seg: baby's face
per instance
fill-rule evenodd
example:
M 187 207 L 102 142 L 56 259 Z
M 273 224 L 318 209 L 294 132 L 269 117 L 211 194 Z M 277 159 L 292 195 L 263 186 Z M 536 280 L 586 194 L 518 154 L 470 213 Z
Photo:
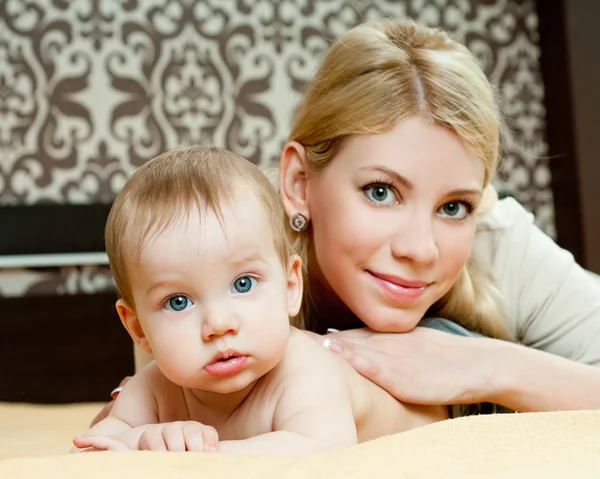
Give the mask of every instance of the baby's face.
M 289 316 L 296 313 L 301 295 L 300 264 L 282 265 L 274 244 L 268 217 L 259 201 L 248 192 L 241 192 L 233 202 L 221 204 L 222 222 L 212 210 L 195 211 L 177 221 L 163 233 L 151 238 L 142 251 L 139 263 L 130 265 L 129 274 L 137 313 L 159 368 L 172 382 L 184 387 L 220 393 L 238 392 L 272 369 L 283 357 L 290 333 Z

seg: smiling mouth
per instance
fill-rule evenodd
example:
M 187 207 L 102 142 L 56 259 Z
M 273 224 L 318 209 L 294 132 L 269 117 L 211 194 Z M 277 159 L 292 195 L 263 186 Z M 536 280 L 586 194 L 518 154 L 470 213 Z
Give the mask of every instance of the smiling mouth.
M 365 270 L 368 275 L 372 278 L 375 283 L 384 294 L 396 302 L 411 302 L 419 299 L 432 283 L 428 283 L 423 281 L 409 280 L 395 276 L 376 273 L 368 270 Z

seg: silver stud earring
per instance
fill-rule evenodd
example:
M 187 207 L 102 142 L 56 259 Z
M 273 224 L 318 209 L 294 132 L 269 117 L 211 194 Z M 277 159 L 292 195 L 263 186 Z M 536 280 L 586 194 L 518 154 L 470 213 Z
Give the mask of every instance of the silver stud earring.
M 290 219 L 290 225 L 293 230 L 297 232 L 301 232 L 305 230 L 306 230 L 308 224 L 308 220 L 306 216 L 300 213 L 295 213 Z

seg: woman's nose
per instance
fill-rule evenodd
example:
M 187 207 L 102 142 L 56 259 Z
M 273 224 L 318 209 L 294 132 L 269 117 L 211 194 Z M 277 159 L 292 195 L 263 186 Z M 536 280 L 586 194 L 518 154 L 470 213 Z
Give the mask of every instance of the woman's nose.
M 415 263 L 424 264 L 429 264 L 434 262 L 438 257 L 438 250 L 434 233 L 432 218 L 417 218 L 416 215 L 411 215 L 400 225 L 391 243 L 392 255 L 399 259 L 408 259 Z

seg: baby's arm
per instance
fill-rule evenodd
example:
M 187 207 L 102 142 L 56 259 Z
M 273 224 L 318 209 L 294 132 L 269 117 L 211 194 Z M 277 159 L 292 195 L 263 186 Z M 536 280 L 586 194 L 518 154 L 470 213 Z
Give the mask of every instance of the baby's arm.
M 275 410 L 273 421 L 273 432 L 264 434 L 243 440 L 219 442 L 219 451 L 225 453 L 287 455 L 300 455 L 322 450 L 351 445 L 357 443 L 357 434 L 350 394 L 345 381 L 333 358 L 325 354 L 325 362 L 319 353 L 314 356 L 301 354 L 301 348 L 294 350 L 298 353 L 284 359 L 286 364 L 280 364 L 278 375 L 283 378 L 279 387 L 283 388 Z
M 194 421 L 178 421 L 159 424 L 157 396 L 153 391 L 164 391 L 170 384 L 153 362 L 145 367 L 128 382 L 119 395 L 109 416 L 90 429 L 86 435 L 74 438 L 75 447 L 71 452 L 79 452 L 83 450 L 138 450 L 187 451 L 215 451 L 218 447 L 218 435 L 215 429 Z
M 153 392 L 153 385 L 157 378 L 158 371 L 153 362 L 137 374 L 128 382 L 119 395 L 109 415 L 90 429 L 84 436 L 76 436 L 73 441 L 76 447 L 71 450 L 77 452 L 83 448 L 94 447 L 98 444 L 105 444 L 102 448 L 119 449 L 137 449 L 140 436 L 146 428 L 157 423 L 158 419 L 156 407 L 156 402 Z M 99 437 L 110 438 L 105 441 L 96 442 Z M 94 444 L 91 438 L 96 438 Z

